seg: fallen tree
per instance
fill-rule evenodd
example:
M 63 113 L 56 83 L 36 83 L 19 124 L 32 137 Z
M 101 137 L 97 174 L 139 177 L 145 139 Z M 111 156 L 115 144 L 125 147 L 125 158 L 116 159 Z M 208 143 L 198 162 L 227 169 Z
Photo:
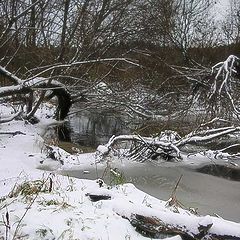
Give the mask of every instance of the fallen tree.
M 102 158 L 108 156 L 111 152 L 121 154 L 125 157 L 142 162 L 150 159 L 153 160 L 160 158 L 168 161 L 173 160 L 181 160 L 181 150 L 185 145 L 194 144 L 201 144 L 213 141 L 213 140 L 221 138 L 240 131 L 240 127 L 230 126 L 223 127 L 208 129 L 200 129 L 192 132 L 182 137 L 177 133 L 173 131 L 169 130 L 164 131 L 160 133 L 157 137 L 145 137 L 138 135 L 126 135 L 114 136 L 110 139 L 106 145 L 100 145 L 97 150 L 98 155 Z
M 0 67 L 0 74 L 9 80 L 13 85 L 2 87 L 0 89 L 0 98 L 4 98 L 8 97 L 8 101 L 14 101 L 13 98 L 20 100 L 23 110 L 24 104 L 27 108 L 24 118 L 27 119 L 31 119 L 36 112 L 39 106 L 44 100 L 48 101 L 55 97 L 57 98 L 57 104 L 55 114 L 55 119 L 59 120 L 63 120 L 67 115 L 72 104 L 71 96 L 67 89 L 64 85 L 57 81 L 52 79 L 42 78 L 34 78 L 30 80 L 26 81 L 22 80 L 2 67 Z M 24 111 L 21 111 L 8 118 L 0 119 L 0 123 L 10 121 L 19 116 Z M 35 106 L 32 105 L 35 103 Z
M 26 119 L 32 118 L 43 101 L 49 101 L 54 98 L 57 98 L 56 104 L 55 119 L 62 120 L 67 116 L 72 104 L 80 101 L 84 98 L 84 102 L 88 101 L 88 105 L 92 101 L 92 96 L 82 96 L 85 95 L 91 95 L 91 89 L 98 86 L 99 81 L 86 81 L 74 76 L 67 74 L 68 69 L 77 67 L 81 65 L 88 65 L 95 64 L 117 62 L 115 63 L 121 62 L 128 65 L 132 65 L 136 67 L 140 67 L 140 65 L 126 58 L 107 58 L 103 59 L 90 60 L 61 64 L 54 64 L 46 66 L 42 66 L 28 71 L 26 74 L 30 74 L 32 76 L 23 80 L 0 65 L 0 77 L 4 77 L 9 82 L 8 86 L 0 86 L 0 99 L 6 99 L 6 102 L 16 101 L 21 102 L 21 105 L 26 106 L 26 113 L 24 117 Z M 97 92 L 97 102 L 94 102 L 93 106 L 106 105 L 100 100 L 102 97 L 102 93 L 106 94 L 104 89 L 101 93 Z M 83 81 L 85 91 L 79 91 L 76 85 L 78 83 L 80 86 Z M 71 83 L 64 84 L 60 82 L 61 77 L 65 80 L 75 80 Z M 73 86 L 71 94 L 68 89 L 71 87 L 73 82 Z M 106 106 L 110 108 L 110 104 Z M 103 100 L 106 104 L 106 99 Z M 49 76 L 47 77 L 40 77 L 42 76 Z
M 107 190 L 103 187 L 100 187 L 100 189 L 94 190 L 86 194 L 92 202 L 101 201 L 101 205 L 108 206 L 113 205 L 113 210 L 123 218 L 128 220 L 135 229 L 144 236 L 153 239 L 158 239 L 173 236 L 181 236 L 181 239 L 186 240 L 208 240 L 240 240 L 240 231 L 239 224 L 216 217 L 207 215 L 205 216 L 200 216 L 189 212 L 189 211 L 177 206 L 177 211 L 173 211 L 168 200 L 162 209 L 161 205 L 147 204 L 144 201 L 140 203 L 136 203 L 134 198 L 131 202 L 129 199 L 123 199 L 123 202 L 119 201 L 119 198 L 114 198 L 111 190 Z
M 185 146 L 191 144 L 199 144 L 208 143 L 230 135 L 240 131 L 239 122 L 239 92 L 240 60 L 237 56 L 231 55 L 224 61 L 217 64 L 212 67 L 212 75 L 206 76 L 199 79 L 202 75 L 194 74 L 194 76 L 189 75 L 189 69 L 187 68 L 183 71 L 178 70 L 178 72 L 183 77 L 190 81 L 197 82 L 199 89 L 191 96 L 189 101 L 192 101 L 192 108 L 195 119 L 195 122 L 199 115 L 201 119 L 196 130 L 192 131 L 181 138 L 178 133 L 171 131 L 164 131 L 155 137 L 147 137 L 139 135 L 126 135 L 114 136 L 109 140 L 107 144 L 103 146 L 99 146 L 98 151 L 100 157 L 107 156 L 111 151 L 125 156 L 134 160 L 143 161 L 150 159 L 162 158 L 166 160 L 181 159 L 181 149 Z M 226 151 L 236 144 L 231 145 L 221 149 L 217 152 Z M 149 115 L 145 115 L 146 119 L 150 120 Z M 206 123 L 200 122 L 205 119 Z M 121 151 L 122 147 L 126 151 Z M 168 117 L 170 118 L 174 115 L 170 115 Z M 191 118 L 188 122 L 191 123 Z M 124 142 L 125 147 L 122 146 Z
M 175 235 L 180 235 L 183 239 L 190 240 L 199 239 L 230 240 L 240 240 L 240 236 L 236 234 L 236 235 L 223 230 L 219 234 L 219 228 L 221 228 L 221 224 L 216 222 L 212 221 L 211 217 L 205 216 L 207 217 L 200 217 L 194 221 L 192 221 L 192 225 L 190 229 L 185 222 L 177 220 L 177 214 L 175 217 L 177 223 L 174 224 L 162 221 L 159 217 L 151 217 L 138 214 L 132 214 L 129 220 L 131 224 L 135 227 L 137 231 L 148 237 L 155 238 L 159 238 L 160 235 L 166 234 L 174 236 Z M 186 220 L 187 223 L 187 217 Z

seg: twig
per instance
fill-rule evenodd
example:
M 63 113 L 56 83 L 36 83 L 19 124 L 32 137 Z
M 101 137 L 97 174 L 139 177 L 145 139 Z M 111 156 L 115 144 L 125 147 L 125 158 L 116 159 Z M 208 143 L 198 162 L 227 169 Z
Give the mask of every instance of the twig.
M 25 135 L 27 134 L 20 131 L 16 131 L 14 132 L 0 132 L 0 135 L 13 135 L 14 136 L 20 134 Z
M 22 110 L 20 110 L 20 111 L 14 114 L 14 115 L 7 118 L 3 118 L 1 119 L 0 117 L 0 124 L 9 122 L 13 120 L 19 116 L 20 114 L 21 116 Z
M 183 173 L 179 178 L 171 194 L 171 196 L 175 195 L 176 193 L 176 191 L 183 176 Z
M 179 202 L 176 196 L 176 192 L 180 182 L 183 176 L 184 175 L 181 175 L 178 180 L 171 194 L 169 199 L 166 204 L 166 206 L 171 206 L 169 207 L 173 206 L 175 207 L 177 212 L 178 212 L 177 206 L 178 207 L 184 208 L 183 204 Z

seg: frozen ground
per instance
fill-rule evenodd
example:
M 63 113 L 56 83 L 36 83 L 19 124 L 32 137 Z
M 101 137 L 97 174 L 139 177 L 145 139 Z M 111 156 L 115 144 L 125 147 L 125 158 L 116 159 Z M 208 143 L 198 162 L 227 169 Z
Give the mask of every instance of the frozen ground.
M 22 121 L 14 121 L 0 125 L 0 215 L 0 239 L 82 239 L 111 239 L 148 239 L 137 232 L 128 219 L 134 214 L 158 218 L 167 225 L 184 226 L 186 232 L 196 234 L 201 226 L 212 225 L 208 233 L 235 236 L 231 239 L 240 239 L 240 224 L 209 216 L 196 216 L 180 208 L 175 212 L 176 208 L 166 207 L 166 202 L 156 199 L 137 189 L 131 184 L 118 185 L 110 188 L 104 184 L 101 188 L 97 180 L 76 179 L 58 175 L 64 168 L 75 168 L 82 169 L 95 163 L 95 154 L 79 154 L 77 158 L 70 155 L 63 151 L 59 150 L 59 154 L 56 158 L 64 161 L 64 165 L 47 157 L 42 136 L 51 120 L 43 119 L 38 125 L 32 125 Z M 111 199 L 92 202 L 88 195 L 107 195 Z M 0 118 L 11 113 L 8 107 L 0 106 Z M 179 235 L 168 239 L 182 239 Z M 53 171 L 43 171 L 49 168 Z

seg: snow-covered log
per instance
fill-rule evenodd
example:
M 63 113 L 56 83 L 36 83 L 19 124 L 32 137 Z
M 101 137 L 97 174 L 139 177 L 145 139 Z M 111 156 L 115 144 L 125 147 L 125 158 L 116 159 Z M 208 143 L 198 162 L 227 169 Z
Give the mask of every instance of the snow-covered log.
M 177 212 L 167 206 L 167 202 L 162 202 L 164 207 L 162 209 L 161 204 L 151 204 L 150 199 L 148 200 L 147 205 L 145 201 L 135 202 L 138 198 L 128 198 L 122 199 L 115 195 L 113 195 L 113 190 L 102 188 L 92 189 L 87 195 L 91 194 L 95 199 L 101 201 L 101 205 L 109 207 L 109 206 L 113 206 L 113 210 L 116 214 L 129 221 L 134 226 L 136 231 L 149 238 L 154 239 L 161 239 L 166 237 L 180 235 L 181 239 L 188 240 L 240 240 L 240 224 L 217 217 L 208 215 L 204 216 L 193 214 L 188 211 L 180 207 L 177 208 Z M 124 194 L 128 193 L 124 187 Z
M 228 126 L 230 127 L 225 127 L 194 131 L 188 134 L 181 138 L 175 131 L 167 130 L 161 133 L 156 137 L 143 137 L 139 135 L 128 135 L 112 136 L 106 145 L 101 145 L 97 148 L 97 152 L 100 157 L 107 156 L 111 151 L 121 153 L 121 149 L 123 148 L 123 143 L 125 143 L 125 150 L 123 154 L 126 157 L 134 160 L 143 161 L 150 159 L 154 160 L 160 158 L 168 161 L 173 159 L 180 160 L 181 158 L 181 148 L 188 144 L 200 144 L 210 142 L 216 139 L 218 139 L 229 134 L 232 134 L 238 131 L 240 131 L 240 127 Z
M 198 239 L 232 240 L 240 240 L 239 232 L 235 234 L 234 231 L 231 234 L 229 231 L 222 229 L 220 221 L 213 221 L 210 216 L 196 218 L 192 223 L 192 227 L 190 229 L 184 221 L 180 221 L 177 219 L 178 215 L 175 216 L 176 223 L 170 223 L 162 221 L 160 218 L 154 217 L 145 216 L 137 214 L 132 214 L 129 220 L 130 222 L 136 229 L 138 231 L 149 237 L 156 238 L 162 234 L 176 235 L 180 235 L 183 239 L 187 239 L 191 240 Z M 187 221 L 187 216 L 186 219 Z

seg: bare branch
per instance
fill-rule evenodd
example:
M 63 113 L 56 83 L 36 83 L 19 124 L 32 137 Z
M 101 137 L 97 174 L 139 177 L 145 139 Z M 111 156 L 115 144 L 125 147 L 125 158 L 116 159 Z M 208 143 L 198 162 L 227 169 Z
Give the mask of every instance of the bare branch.
M 20 111 L 19 111 L 11 116 L 7 118 L 0 118 L 0 124 L 9 122 L 13 120 L 19 116 L 21 115 L 22 111 L 21 109 Z
M 27 14 L 31 9 L 42 1 L 43 0 L 37 0 L 28 7 L 22 11 L 22 12 L 15 16 L 12 17 L 14 18 L 10 19 L 10 20 L 7 27 L 6 26 L 5 32 L 4 30 L 1 36 L 0 39 L 4 37 L 10 30 L 14 23 L 23 16 Z
M 85 61 L 75 62 L 67 64 L 59 64 L 53 65 L 42 71 L 34 75 L 34 76 L 24 80 L 24 82 L 30 81 L 31 80 L 42 75 L 44 75 L 43 74 L 56 69 L 67 68 L 75 67 L 80 65 L 87 64 L 96 63 L 109 62 L 118 61 L 127 63 L 133 65 L 137 67 L 142 67 L 140 64 L 136 63 L 129 59 L 125 58 L 106 58 L 104 59 L 89 60 Z
M 4 75 L 3 76 L 8 78 L 9 80 L 15 84 L 22 84 L 23 82 L 22 80 L 12 73 L 7 70 L 1 66 L 0 67 L 0 75 Z

